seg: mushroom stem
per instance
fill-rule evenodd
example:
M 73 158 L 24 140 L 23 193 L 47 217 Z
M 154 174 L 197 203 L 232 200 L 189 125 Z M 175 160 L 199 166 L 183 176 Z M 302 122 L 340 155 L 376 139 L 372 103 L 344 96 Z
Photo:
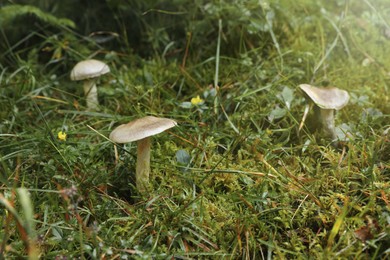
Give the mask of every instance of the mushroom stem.
M 320 108 L 320 115 L 319 120 L 321 121 L 322 127 L 324 133 L 327 137 L 331 137 L 333 140 L 337 138 L 337 136 L 335 130 L 335 124 L 334 113 L 334 109 L 324 109 Z
M 142 139 L 137 142 L 137 155 L 136 176 L 136 186 L 140 193 L 144 193 L 147 189 L 149 183 L 150 167 L 150 147 L 151 145 L 150 138 L 148 137 Z
M 84 86 L 83 84 L 84 89 L 84 93 L 86 97 L 86 103 L 88 110 L 97 110 L 99 104 L 98 99 L 96 83 L 96 79 L 88 79 L 84 80 Z

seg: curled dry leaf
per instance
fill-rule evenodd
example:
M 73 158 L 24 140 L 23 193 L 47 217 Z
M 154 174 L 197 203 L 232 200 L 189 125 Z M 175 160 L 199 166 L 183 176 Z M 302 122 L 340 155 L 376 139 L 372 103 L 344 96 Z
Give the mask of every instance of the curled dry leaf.
M 361 227 L 354 231 L 354 234 L 356 237 L 357 238 L 363 242 L 367 242 L 366 241 L 374 238 L 374 234 L 378 232 L 379 228 L 378 224 L 376 220 L 371 218 L 372 217 L 367 216 L 366 218 L 367 220 L 367 224 Z

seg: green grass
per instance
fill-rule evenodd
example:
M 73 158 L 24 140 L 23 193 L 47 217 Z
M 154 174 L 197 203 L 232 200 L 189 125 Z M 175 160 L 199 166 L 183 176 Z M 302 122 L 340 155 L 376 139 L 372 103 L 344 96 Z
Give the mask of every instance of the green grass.
M 384 259 L 390 256 L 390 139 L 390 92 L 390 39 L 384 35 L 390 10 L 386 1 L 356 1 L 333 1 L 323 6 L 315 1 L 280 1 L 272 26 L 265 34 L 264 42 L 258 42 L 243 33 L 240 42 L 234 42 L 238 55 L 227 55 L 229 47 L 223 44 L 237 31 L 222 32 L 221 37 L 205 43 L 207 49 L 214 47 L 213 54 L 205 58 L 196 55 L 200 47 L 189 44 L 188 55 L 165 57 L 158 53 L 148 58 L 126 53 L 104 52 L 96 57 L 107 62 L 113 72 L 99 81 L 100 111 L 86 112 L 81 84 L 69 81 L 68 64 L 46 68 L 38 63 L 33 51 L 26 60 L 19 59 L 17 69 L 5 68 L 0 75 L 0 224 L 0 255 L 4 258 L 53 258 L 61 256 L 95 259 L 169 258 L 188 259 Z M 118 145 L 118 159 L 114 153 L 114 145 L 107 137 L 116 126 L 146 115 L 154 115 L 175 119 L 179 126 L 153 138 L 152 150 L 151 175 L 153 190 L 141 196 L 135 187 L 136 144 Z M 337 123 L 348 137 L 337 149 L 321 137 L 313 124 L 314 116 L 311 111 L 302 130 L 298 131 L 307 101 L 297 87 L 302 82 L 320 86 L 331 85 L 347 90 L 351 95 L 350 103 L 337 114 Z M 198 95 L 205 101 L 203 105 L 189 106 L 190 99 Z M 65 142 L 57 138 L 59 130 L 68 134 Z M 213 90 L 214 80 L 220 85 L 215 96 Z M 65 49 L 70 53 L 77 53 L 77 49 Z M 222 26 L 228 26 L 228 21 L 222 20 Z

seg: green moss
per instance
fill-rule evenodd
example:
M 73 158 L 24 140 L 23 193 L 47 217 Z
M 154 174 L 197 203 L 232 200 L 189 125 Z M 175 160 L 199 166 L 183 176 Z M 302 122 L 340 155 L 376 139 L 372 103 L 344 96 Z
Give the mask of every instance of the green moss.
M 0 249 L 6 258 L 22 258 L 28 255 L 23 229 L 26 222 L 21 204 L 12 194 L 18 186 L 28 188 L 34 208 L 38 246 L 43 258 L 63 256 L 74 258 L 213 258 L 224 259 L 273 257 L 282 259 L 327 258 L 387 258 L 389 253 L 389 159 L 389 50 L 386 18 L 390 11 L 385 1 L 281 1 L 259 5 L 257 1 L 240 1 L 232 5 L 224 0 L 218 3 L 178 1 L 165 5 L 146 2 L 133 7 L 130 14 L 142 16 L 143 40 L 149 51 L 125 39 L 126 23 L 119 26 L 121 36 L 114 45 L 97 45 L 66 29 L 56 38 L 48 28 L 38 32 L 45 41 L 18 52 L 11 45 L 1 58 L 16 66 L 15 70 L 4 68 L 0 74 L 0 179 L 3 184 L 0 211 L 4 216 L 0 236 L 5 239 Z M 153 138 L 151 185 L 153 189 L 141 198 L 134 186 L 136 143 L 120 145 L 116 155 L 112 143 L 106 138 L 115 126 L 146 115 L 154 115 L 176 119 L 178 126 Z M 312 111 L 299 131 L 307 101 L 297 87 L 301 83 L 339 87 L 350 92 L 350 103 L 337 113 L 336 122 L 346 138 L 337 149 L 317 135 Z M 99 94 L 102 103 L 100 112 L 84 112 L 83 93 L 67 78 L 73 62 L 92 53 L 100 53 L 95 57 L 107 61 L 113 72 L 101 80 L 102 90 Z M 57 50 L 63 59 L 45 63 L 41 50 Z M 222 18 L 221 55 L 215 58 L 219 18 Z M 111 4 L 111 11 L 118 17 L 131 7 Z M 201 106 L 182 106 L 198 95 L 205 101 Z M 216 58 L 220 66 L 218 88 L 213 87 Z M 59 131 L 67 132 L 66 141 L 56 138 Z M 16 218 L 10 218 L 11 211 L 3 205 L 12 205 Z M 177 151 L 185 151 L 185 158 L 179 161 Z

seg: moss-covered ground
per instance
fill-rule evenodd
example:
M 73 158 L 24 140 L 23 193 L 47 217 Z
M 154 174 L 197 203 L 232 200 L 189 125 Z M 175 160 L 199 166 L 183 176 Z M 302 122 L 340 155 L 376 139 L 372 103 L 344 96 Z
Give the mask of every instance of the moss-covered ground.
M 85 259 L 387 259 L 390 255 L 390 7 L 387 0 L 323 1 L 281 1 L 261 2 L 261 16 L 254 13 L 256 1 L 224 3 L 225 12 L 240 11 L 239 17 L 211 19 L 216 35 L 201 35 L 208 29 L 198 21 L 184 34 L 183 45 L 168 44 L 163 51 L 141 56 L 133 49 L 117 51 L 108 48 L 84 46 L 80 35 L 69 33 L 66 41 L 48 38 L 44 45 L 34 46 L 25 57 L 19 57 L 12 47 L 2 58 L 12 57 L 18 66 L 2 65 L 0 76 L 0 249 L 1 258 Z M 148 192 L 140 194 L 135 186 L 136 142 L 117 146 L 107 138 L 116 126 L 147 115 L 171 118 L 178 122 L 178 126 L 152 138 L 151 187 Z M 349 91 L 350 103 L 336 114 L 337 132 L 340 140 L 337 146 L 321 136 L 312 105 L 306 119 L 302 120 L 308 101 L 297 86 L 304 83 L 320 86 L 334 86 Z M 106 62 L 112 71 L 98 80 L 99 111 L 87 111 L 81 82 L 71 82 L 68 76 L 75 62 L 92 57 Z M 42 49 L 46 45 L 57 51 L 55 64 L 42 64 Z M 205 10 L 212 16 L 220 5 L 210 3 Z M 164 12 L 167 17 L 184 14 Z M 58 136 L 61 131 L 67 135 L 65 139 Z

